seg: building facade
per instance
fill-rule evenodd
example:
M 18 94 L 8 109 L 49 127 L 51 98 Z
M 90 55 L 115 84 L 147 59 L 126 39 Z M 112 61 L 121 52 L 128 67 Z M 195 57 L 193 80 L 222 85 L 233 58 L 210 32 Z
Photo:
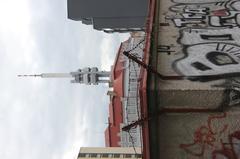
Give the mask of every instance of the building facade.
M 148 0 L 124 0 L 120 1 L 114 0 L 87 0 L 89 1 L 83 0 L 68 0 L 68 18 L 73 20 L 82 21 L 83 24 L 92 25 L 94 29 L 101 30 L 109 33 L 112 32 L 123 32 L 141 30 L 145 27 L 145 21 L 147 13 Z
M 131 159 L 129 158 L 141 159 L 142 157 L 141 153 L 141 149 L 139 148 L 129 148 L 111 147 L 83 147 L 81 148 L 80 149 L 80 153 L 79 151 L 78 159 L 89 159 L 87 158 L 96 159 L 100 158 L 115 159 L 119 158 L 124 159 Z
M 105 136 L 106 146 L 115 147 L 132 147 L 134 146 L 141 147 L 141 130 L 139 126 L 132 128 L 128 131 L 122 131 L 122 128 L 140 119 L 140 111 L 138 89 L 138 81 L 140 73 L 140 66 L 123 55 L 123 51 L 133 50 L 132 51 L 130 52 L 139 58 L 142 58 L 144 45 L 143 46 L 144 37 L 144 33 L 140 32 L 136 33 L 133 33 L 129 39 L 121 44 L 119 51 L 116 57 L 115 63 L 112 69 L 112 73 L 111 78 L 113 85 L 113 90 L 109 92 L 110 97 L 109 114 L 109 125 L 105 132 Z M 135 48 L 134 50 L 131 49 Z
M 240 0 L 175 0 L 171 1 L 157 0 L 155 8 L 157 9 L 151 13 L 156 13 L 153 24 L 153 32 L 147 33 L 151 36 L 150 53 L 145 57 L 150 57 L 148 64 L 154 68 L 162 77 L 151 73 L 147 74 L 148 78 L 146 90 L 147 94 L 146 104 L 142 102 L 148 118 L 154 120 L 147 120 L 142 127 L 148 127 L 148 131 L 146 137 L 150 139 L 146 143 L 145 159 L 156 159 L 160 158 L 167 159 L 179 158 L 190 159 L 239 159 L 240 155 L 240 80 L 240 45 L 239 36 L 240 30 L 239 26 Z

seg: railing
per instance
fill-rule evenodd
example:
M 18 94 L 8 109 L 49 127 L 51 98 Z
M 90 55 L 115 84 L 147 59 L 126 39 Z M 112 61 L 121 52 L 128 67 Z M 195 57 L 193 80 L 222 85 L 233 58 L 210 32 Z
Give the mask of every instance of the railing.
M 146 32 L 145 41 L 145 45 L 143 58 L 140 61 L 135 55 L 131 53 L 138 45 L 130 50 L 124 52 L 122 53 L 128 57 L 128 58 L 135 59 L 134 61 L 141 65 L 140 72 L 140 78 L 138 78 L 139 86 L 137 89 L 139 97 L 138 97 L 140 101 L 140 112 L 141 112 L 139 117 L 138 120 L 122 128 L 123 131 L 128 131 L 137 126 L 141 126 L 142 128 L 142 142 L 143 144 L 142 149 L 143 159 L 150 159 L 150 145 L 149 140 L 148 115 L 147 94 L 147 79 L 148 71 L 146 66 L 148 66 L 150 53 L 151 37 L 153 26 L 154 17 L 155 11 L 155 6 L 156 0 L 149 0 L 148 15 L 146 21 L 146 27 L 145 34 Z
M 125 126 L 140 119 L 140 115 L 141 117 L 140 107 L 139 86 L 139 84 L 140 66 L 131 60 L 126 58 L 125 65 L 126 63 L 125 68 L 126 68 L 124 74 L 126 80 L 127 78 L 127 81 L 125 81 L 127 90 L 124 95 L 124 104 L 123 104 L 125 109 L 124 114 L 125 119 L 124 123 L 124 127 Z M 122 132 L 121 136 L 122 146 L 133 147 L 142 147 L 141 136 L 141 130 L 140 126 L 137 126 L 130 129 L 126 132 Z M 144 33 L 141 37 L 140 35 L 139 38 L 133 39 L 128 48 L 129 49 L 135 48 L 131 53 L 138 57 L 142 59 L 143 53 L 144 44 L 140 45 L 137 47 L 134 46 L 144 39 Z

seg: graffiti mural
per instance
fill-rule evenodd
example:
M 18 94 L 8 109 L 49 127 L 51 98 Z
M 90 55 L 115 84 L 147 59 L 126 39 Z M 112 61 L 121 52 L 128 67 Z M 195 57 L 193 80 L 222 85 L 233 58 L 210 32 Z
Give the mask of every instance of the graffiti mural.
M 227 29 L 191 29 L 188 28 L 181 30 L 180 35 L 178 42 L 184 46 L 185 46 L 184 50 L 185 56 L 181 59 L 174 62 L 174 67 L 178 72 L 183 74 L 187 76 L 196 75 L 210 75 L 223 74 L 223 75 L 236 73 L 239 74 L 240 70 L 239 64 L 240 56 L 240 48 L 239 41 L 240 33 L 239 28 Z
M 196 3 L 198 1 L 192 1 L 193 2 L 192 4 L 190 0 L 184 3 L 179 3 L 175 5 L 170 8 L 171 11 L 177 13 L 174 15 L 172 15 L 165 18 L 170 19 L 174 22 L 175 26 L 180 28 L 183 27 L 193 26 L 206 27 L 226 27 L 231 28 L 233 27 L 240 26 L 240 20 L 239 22 L 240 14 L 240 5 L 238 0 L 232 1 L 234 0 L 231 0 L 227 1 L 218 1 L 212 2 L 212 3 L 208 1 L 204 3 Z
M 189 76 L 196 75 L 200 77 L 202 75 L 217 75 L 221 74 L 225 75 L 228 74 L 232 74 L 240 72 L 240 46 L 232 44 L 220 42 L 218 43 L 213 42 L 215 43 L 204 43 L 193 45 L 190 46 L 185 49 L 186 55 L 184 58 L 180 59 L 175 62 L 175 66 L 179 72 L 183 73 L 184 75 Z
M 216 80 L 224 80 L 224 84 L 221 86 L 216 86 L 212 85 L 212 87 L 221 87 L 225 89 L 225 98 L 223 102 L 225 106 L 233 106 L 240 105 L 240 94 L 239 92 L 240 84 L 236 78 L 240 77 L 240 1 L 238 0 L 172 0 L 172 4 L 169 8 L 169 11 L 164 15 L 165 19 L 164 23 L 171 23 L 171 26 L 175 28 L 179 34 L 177 41 L 177 45 L 181 47 L 181 57 L 178 53 L 178 58 L 173 60 L 172 67 L 177 74 L 184 76 L 188 79 L 195 82 L 206 82 Z M 163 47 L 162 46 L 158 48 L 158 52 L 163 53 L 171 54 L 180 52 L 171 52 L 170 44 Z M 217 76 L 217 78 L 211 78 L 207 79 L 201 78 L 203 76 Z
M 240 33 L 239 25 L 240 23 L 240 1 L 236 0 L 227 0 L 223 1 L 215 0 L 206 2 L 193 0 L 184 1 L 178 0 L 174 0 L 176 4 L 170 7 L 170 11 L 175 14 L 166 15 L 166 19 L 171 19 L 176 27 L 180 28 L 178 43 L 182 46 L 185 56 L 175 61 L 173 65 L 176 71 L 181 74 L 187 76 L 215 75 L 224 75 L 223 79 L 225 75 L 239 74 L 240 70 Z
M 218 29 L 213 28 L 205 29 L 188 28 L 180 30 L 180 37 L 178 40 L 178 42 L 182 45 L 192 45 L 201 43 L 216 42 L 229 43 L 233 44 L 240 45 L 240 42 L 238 41 L 240 37 L 239 27 L 234 27 L 234 28 L 228 29 Z
M 157 52 L 160 53 L 167 53 L 169 55 L 174 52 L 176 51 L 172 50 L 171 49 L 172 46 L 166 45 L 159 45 L 157 48 Z
M 226 113 L 222 113 L 224 114 L 217 115 L 213 115 L 209 116 L 207 120 L 205 125 L 202 125 L 195 130 L 192 143 L 186 144 L 180 144 L 180 148 L 184 150 L 189 156 L 190 158 L 194 156 L 195 157 L 203 158 L 222 159 L 239 159 L 240 155 L 240 131 L 239 126 L 234 128 L 231 128 L 228 122 L 226 122 L 226 121 L 228 117 Z
M 158 41 L 157 54 L 159 67 L 157 67 L 158 71 L 164 75 L 185 77 L 177 80 L 161 81 L 158 87 L 160 91 L 170 90 L 168 94 L 172 99 L 183 103 L 180 104 L 170 105 L 160 103 L 159 105 L 169 110 L 176 110 L 177 114 L 162 117 L 160 122 L 165 126 L 170 128 L 162 132 L 160 149 L 162 154 L 166 158 L 209 159 L 240 159 L 240 120 L 239 116 L 240 102 L 240 0 L 171 0 L 160 3 L 160 11 Z M 180 114 L 180 110 L 188 110 L 189 107 L 194 110 L 202 112 L 198 114 L 184 113 Z M 187 98 L 178 99 L 186 94 Z M 171 132 L 176 129 L 180 130 L 177 132 Z M 179 96 L 177 91 L 183 93 Z M 205 99 L 208 102 L 201 102 Z M 206 109 L 206 112 L 199 111 Z M 196 100 L 196 104 L 191 102 Z M 203 78 L 205 77 L 214 77 L 212 78 Z
M 226 104 L 227 102 L 229 106 L 238 106 L 240 103 L 240 78 L 232 78 L 234 79 L 230 79 L 223 82 L 225 83 L 219 85 L 215 85 L 212 87 L 220 87 L 225 88 L 225 91 L 227 95 L 225 101 L 226 99 Z
M 240 105 L 240 0 L 172 0 L 172 4 L 169 8 L 169 10 L 165 16 L 164 23 L 170 23 L 172 27 L 178 32 L 178 38 L 176 43 L 180 48 L 172 64 L 172 67 L 177 74 L 190 78 L 187 79 L 196 82 L 208 82 L 211 80 L 218 80 L 218 82 L 211 82 L 211 87 L 214 88 L 218 87 L 222 88 L 224 95 L 223 103 L 226 108 L 232 108 Z M 240 159 L 240 121 L 238 120 L 239 123 L 235 124 L 230 123 L 227 113 L 223 113 L 216 115 L 211 115 L 206 119 L 206 123 L 201 125 L 194 129 L 192 141 L 180 144 L 179 147 L 184 154 L 189 158 L 233 159 Z M 172 50 L 169 43 L 169 45 L 159 47 L 158 52 L 171 54 L 176 53 L 169 50 Z M 210 76 L 212 75 L 217 75 L 218 79 L 203 80 L 201 76 Z

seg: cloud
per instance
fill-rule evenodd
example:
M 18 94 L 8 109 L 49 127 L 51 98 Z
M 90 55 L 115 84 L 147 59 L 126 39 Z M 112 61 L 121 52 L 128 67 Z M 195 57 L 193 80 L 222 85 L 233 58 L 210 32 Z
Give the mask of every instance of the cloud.
M 34 79 L 32 78 L 20 79 L 16 77 L 17 74 L 30 73 L 55 72 L 70 72 L 86 66 L 96 66 L 103 69 L 109 70 L 114 59 L 121 41 L 127 38 L 129 34 L 108 34 L 93 30 L 91 26 L 82 25 L 81 22 L 72 21 L 67 19 L 66 0 L 43 0 L 39 1 L 29 0 L 9 0 L 0 2 L 0 50 L 1 56 L 0 60 L 2 67 L 0 67 L 1 78 L 0 79 L 1 92 L 0 97 L 1 102 L 0 109 L 0 138 L 1 142 L 0 147 L 0 158 L 9 159 L 15 158 L 24 159 L 56 159 L 63 159 L 76 157 L 79 150 L 80 146 L 104 146 L 104 133 L 108 112 L 108 107 L 109 97 L 105 95 L 108 89 L 106 85 L 92 86 L 88 86 L 77 84 L 70 84 L 69 79 Z

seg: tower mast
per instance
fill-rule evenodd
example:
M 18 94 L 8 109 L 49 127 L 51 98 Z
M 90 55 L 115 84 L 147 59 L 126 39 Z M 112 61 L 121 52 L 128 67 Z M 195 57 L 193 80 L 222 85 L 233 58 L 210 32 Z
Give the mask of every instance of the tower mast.
M 110 72 L 108 71 L 98 71 L 98 69 L 97 67 L 93 67 L 91 68 L 87 67 L 83 69 L 79 69 L 75 72 L 65 73 L 46 73 L 30 75 L 18 75 L 18 77 L 33 77 L 50 78 L 73 78 L 73 80 L 71 80 L 71 83 L 83 83 L 89 85 L 91 84 L 96 85 L 100 83 L 109 83 L 110 79 Z
M 69 73 L 43 73 L 41 74 L 27 75 L 18 75 L 18 77 L 34 77 L 49 78 L 70 78 L 73 76 Z

